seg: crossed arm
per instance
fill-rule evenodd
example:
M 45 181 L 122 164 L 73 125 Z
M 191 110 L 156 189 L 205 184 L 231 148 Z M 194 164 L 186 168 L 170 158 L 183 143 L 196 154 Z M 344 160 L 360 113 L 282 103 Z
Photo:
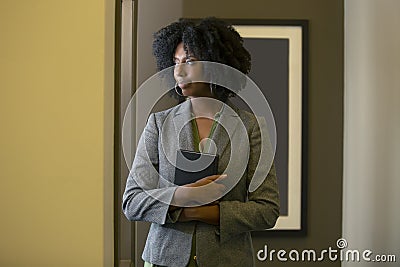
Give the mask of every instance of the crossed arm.
M 211 199 L 217 197 L 225 190 L 225 186 L 219 183 L 215 183 L 213 181 L 225 179 L 227 175 L 215 175 L 206 177 L 195 182 L 179 188 L 175 191 L 172 203 L 185 203 L 193 199 L 195 199 L 201 203 L 207 203 L 207 198 Z M 219 201 L 214 201 L 204 205 L 193 207 L 183 207 L 179 216 L 178 221 L 183 222 L 191 221 L 195 220 L 214 225 L 219 225 Z M 173 212 L 181 208 L 178 207 L 180 206 L 170 205 L 169 212 Z

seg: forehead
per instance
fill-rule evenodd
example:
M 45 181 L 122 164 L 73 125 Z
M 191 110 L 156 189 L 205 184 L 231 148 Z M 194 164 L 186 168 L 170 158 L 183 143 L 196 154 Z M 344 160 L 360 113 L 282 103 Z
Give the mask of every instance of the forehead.
M 175 50 L 174 54 L 174 58 L 181 58 L 194 57 L 192 53 L 191 53 L 189 49 L 188 53 L 185 52 L 187 51 L 185 51 L 183 42 L 182 42 L 178 44 Z

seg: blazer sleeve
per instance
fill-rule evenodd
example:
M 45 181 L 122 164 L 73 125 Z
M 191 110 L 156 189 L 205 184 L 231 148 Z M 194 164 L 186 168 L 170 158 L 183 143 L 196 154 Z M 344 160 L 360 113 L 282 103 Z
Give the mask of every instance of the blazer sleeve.
M 274 226 L 279 215 L 279 196 L 276 173 L 274 164 L 272 164 L 267 176 L 259 187 L 254 191 L 248 193 L 248 197 L 246 202 L 236 201 L 222 201 L 219 203 L 220 207 L 220 241 L 225 242 L 235 235 L 250 231 L 265 230 Z M 246 179 L 247 190 L 256 169 L 262 147 L 260 129 L 256 121 L 250 135 L 250 152 Z M 263 168 L 262 163 L 259 167 Z
M 164 224 L 168 222 L 173 222 L 168 213 L 169 206 L 172 200 L 176 187 L 169 187 L 159 188 L 158 155 L 158 129 L 154 113 L 151 114 L 148 120 L 145 128 L 139 140 L 131 170 L 128 176 L 122 203 L 122 208 L 124 213 L 128 220 L 133 221 L 145 221 L 160 224 Z

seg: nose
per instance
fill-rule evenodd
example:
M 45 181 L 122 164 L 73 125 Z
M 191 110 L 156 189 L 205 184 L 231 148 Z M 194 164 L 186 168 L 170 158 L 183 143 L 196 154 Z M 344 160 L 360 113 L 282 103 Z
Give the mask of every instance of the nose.
M 178 63 L 180 64 L 176 64 L 174 69 L 174 73 L 175 77 L 185 77 L 187 74 L 186 68 L 186 64 L 184 63 Z

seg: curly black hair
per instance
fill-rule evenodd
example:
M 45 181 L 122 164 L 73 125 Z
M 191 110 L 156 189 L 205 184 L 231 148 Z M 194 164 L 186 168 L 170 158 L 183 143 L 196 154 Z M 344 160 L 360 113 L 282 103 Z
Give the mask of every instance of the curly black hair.
M 238 70 L 247 75 L 251 68 L 251 57 L 249 53 L 243 46 L 243 40 L 236 30 L 231 25 L 224 21 L 213 17 L 209 17 L 196 22 L 192 20 L 182 19 L 163 28 L 154 34 L 153 49 L 153 53 L 156 59 L 158 72 L 174 65 L 173 57 L 177 46 L 182 42 L 186 53 L 192 55 L 200 60 L 222 63 Z M 221 86 L 217 86 L 216 97 L 220 100 L 224 102 L 231 96 L 236 95 L 233 91 Z

